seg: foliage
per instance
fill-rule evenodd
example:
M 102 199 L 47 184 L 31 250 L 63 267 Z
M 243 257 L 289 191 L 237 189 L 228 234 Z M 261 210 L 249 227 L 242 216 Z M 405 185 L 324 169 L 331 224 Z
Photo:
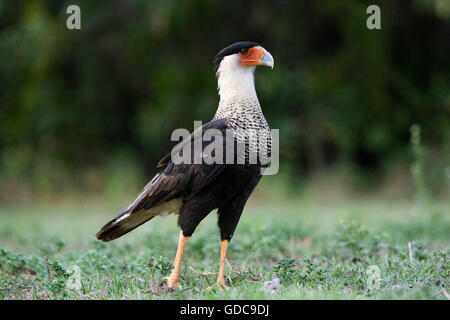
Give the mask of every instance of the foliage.
M 211 65 L 212 57 L 223 47 L 233 42 L 246 39 L 262 43 L 275 57 L 275 70 L 259 70 L 256 79 L 260 99 L 271 127 L 280 128 L 282 168 L 290 168 L 292 178 L 338 163 L 345 163 L 365 177 L 377 174 L 377 170 L 392 163 L 409 164 L 408 130 L 414 122 L 422 128 L 423 142 L 440 155 L 437 162 L 446 163 L 442 156 L 450 130 L 448 118 L 450 84 L 449 63 L 449 10 L 444 1 L 391 1 L 382 3 L 382 31 L 370 31 L 365 28 L 367 1 L 303 1 L 247 2 L 194 0 L 182 1 L 125 1 L 103 2 L 83 0 L 72 2 L 80 5 L 82 14 L 82 31 L 68 31 L 65 25 L 67 1 L 3 1 L 0 5 L 0 191 L 3 198 L 40 194 L 57 194 L 74 186 L 86 192 L 122 193 L 144 183 L 143 172 L 154 172 L 154 164 L 170 147 L 170 131 L 180 127 L 192 129 L 192 120 L 209 121 L 217 105 L 216 85 Z M 430 166 L 436 172 L 434 180 L 440 186 L 445 179 L 442 166 Z
M 219 260 L 219 238 L 213 215 L 207 217 L 189 241 L 185 253 L 180 276 L 181 287 L 175 291 L 166 289 L 166 278 L 170 272 L 177 242 L 177 231 L 174 217 L 156 219 L 119 240 L 106 244 L 93 239 L 93 234 L 110 213 L 108 205 L 83 205 L 85 213 L 81 213 L 80 204 L 64 205 L 66 211 L 46 206 L 42 210 L 38 207 L 2 208 L 4 214 L 0 228 L 0 299 L 277 299 L 446 299 L 442 290 L 450 291 L 450 250 L 449 246 L 450 216 L 444 214 L 439 221 L 429 219 L 428 214 L 411 215 L 411 208 L 416 208 L 415 204 L 392 205 L 346 202 L 344 206 L 303 205 L 301 200 L 284 207 L 269 202 L 259 205 L 252 203 L 248 206 L 230 246 L 225 277 L 232 290 L 224 291 L 209 288 L 216 280 Z M 81 269 L 81 289 L 66 288 L 70 267 L 75 265 Z M 281 287 L 272 295 L 263 290 L 264 283 L 275 278 L 281 279 Z M 66 243 L 58 250 L 40 250 L 43 244 L 56 249 L 52 243 Z M 378 270 L 378 277 L 373 282 L 372 270 Z M 420 232 L 415 232 L 417 224 L 425 227 Z M 350 213 L 355 211 L 359 221 L 355 221 Z M 41 233 L 44 226 L 50 226 L 47 233 Z M 67 222 L 77 213 L 77 219 L 72 219 L 69 228 Z M 448 213 L 448 205 L 441 209 Z

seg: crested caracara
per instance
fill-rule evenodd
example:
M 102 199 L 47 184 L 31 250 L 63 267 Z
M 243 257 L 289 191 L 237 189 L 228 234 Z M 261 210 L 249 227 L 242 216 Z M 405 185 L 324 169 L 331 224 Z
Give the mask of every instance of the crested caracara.
M 178 280 L 183 253 L 187 242 L 199 223 L 214 209 L 218 209 L 218 225 L 221 237 L 221 251 L 217 285 L 225 287 L 224 270 L 228 243 L 232 237 L 248 198 L 260 180 L 263 168 L 268 164 L 261 161 L 261 151 L 270 157 L 271 141 L 270 129 L 262 112 L 254 86 L 254 72 L 257 65 L 273 67 L 274 61 L 270 53 L 258 44 L 250 42 L 238 42 L 223 49 L 213 58 L 217 77 L 220 100 L 215 116 L 211 121 L 198 128 L 180 144 L 194 147 L 170 153 L 161 159 L 157 167 L 163 167 L 162 171 L 154 176 L 132 203 L 104 226 L 95 236 L 99 239 L 105 241 L 113 240 L 127 233 L 156 216 L 171 213 L 178 214 L 178 224 L 181 229 L 177 251 L 172 272 L 168 279 L 168 287 L 178 286 Z M 215 151 L 207 150 L 215 139 L 201 139 L 199 153 L 195 147 L 197 139 L 206 133 L 210 128 L 228 137 L 222 141 L 224 148 L 218 161 L 208 163 L 196 160 L 216 156 Z M 190 161 L 174 162 L 173 154 L 183 155 L 184 151 Z M 232 143 L 231 149 L 224 145 Z M 257 154 L 256 161 L 252 155 Z

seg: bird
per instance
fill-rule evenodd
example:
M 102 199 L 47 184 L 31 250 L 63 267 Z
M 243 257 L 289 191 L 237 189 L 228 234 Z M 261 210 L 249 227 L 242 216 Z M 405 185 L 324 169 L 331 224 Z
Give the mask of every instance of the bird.
M 140 192 L 136 199 L 113 219 L 104 225 L 96 235 L 97 239 L 107 242 L 118 238 L 157 216 L 162 216 L 172 213 L 178 214 L 177 220 L 180 231 L 177 249 L 171 273 L 167 278 L 167 287 L 172 288 L 178 287 L 181 264 L 186 245 L 199 223 L 211 212 L 217 209 L 218 218 L 217 222 L 220 233 L 220 251 L 219 270 L 216 285 L 222 288 L 229 288 L 225 281 L 225 265 L 228 246 L 234 234 L 247 200 L 259 182 L 267 165 L 259 155 L 270 157 L 272 139 L 271 130 L 265 118 L 255 90 L 254 74 L 257 66 L 274 67 L 274 60 L 271 54 L 262 46 L 254 42 L 244 41 L 234 43 L 219 51 L 213 60 L 214 68 L 217 78 L 219 101 L 218 107 L 212 120 L 197 128 L 177 146 L 194 147 L 185 149 L 175 148 L 161 159 L 156 167 L 161 169 Z M 211 163 L 194 161 L 216 155 L 213 150 L 209 155 L 206 151 L 214 141 L 220 146 L 232 142 L 232 148 L 225 147 L 218 161 Z M 203 139 L 208 130 L 213 130 L 228 137 L 220 142 L 219 139 Z M 180 162 L 174 160 L 173 155 L 184 156 L 190 161 Z M 201 152 L 196 151 L 195 142 L 201 140 Z M 230 155 L 231 161 L 222 161 Z M 257 153 L 256 161 L 251 155 Z

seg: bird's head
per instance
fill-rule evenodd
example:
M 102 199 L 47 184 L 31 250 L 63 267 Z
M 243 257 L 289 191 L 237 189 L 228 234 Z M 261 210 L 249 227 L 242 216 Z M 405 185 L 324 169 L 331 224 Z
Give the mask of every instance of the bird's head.
M 214 59 L 214 63 L 216 71 L 219 71 L 221 65 L 226 65 L 230 67 L 240 68 L 245 69 L 254 69 L 257 65 L 270 66 L 273 70 L 274 62 L 272 55 L 265 49 L 261 46 L 255 43 L 251 42 L 237 42 L 223 49 L 216 55 Z
M 267 66 L 273 68 L 274 64 L 274 60 L 271 54 L 261 46 L 252 42 L 237 42 L 221 50 L 215 57 L 213 61 L 218 79 L 219 94 L 222 98 L 226 95 L 243 95 L 250 94 L 253 89 L 254 92 L 254 73 L 256 66 Z

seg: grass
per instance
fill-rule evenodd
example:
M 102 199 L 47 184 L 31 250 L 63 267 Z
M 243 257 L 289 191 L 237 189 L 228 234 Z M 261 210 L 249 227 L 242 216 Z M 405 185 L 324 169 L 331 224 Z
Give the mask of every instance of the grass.
M 446 299 L 445 293 L 450 292 L 450 215 L 448 203 L 433 204 L 433 210 L 414 202 L 352 201 L 329 203 L 312 203 L 302 199 L 291 200 L 269 199 L 255 195 L 248 204 L 230 246 L 226 272 L 230 290 L 207 289 L 215 281 L 219 256 L 219 235 L 216 225 L 216 214 L 212 213 L 200 225 L 188 243 L 180 278 L 181 288 L 174 290 L 166 289 L 165 278 L 170 272 L 178 238 L 175 216 L 157 218 L 114 242 L 104 243 L 96 240 L 93 234 L 131 199 L 116 199 L 112 201 L 66 202 L 55 204 L 33 204 L 11 207 L 0 207 L 0 299 L 428 299 Z M 276 278 L 281 279 L 281 285 L 274 294 L 264 291 L 264 283 Z M 77 268 L 81 275 L 81 289 L 67 287 Z

